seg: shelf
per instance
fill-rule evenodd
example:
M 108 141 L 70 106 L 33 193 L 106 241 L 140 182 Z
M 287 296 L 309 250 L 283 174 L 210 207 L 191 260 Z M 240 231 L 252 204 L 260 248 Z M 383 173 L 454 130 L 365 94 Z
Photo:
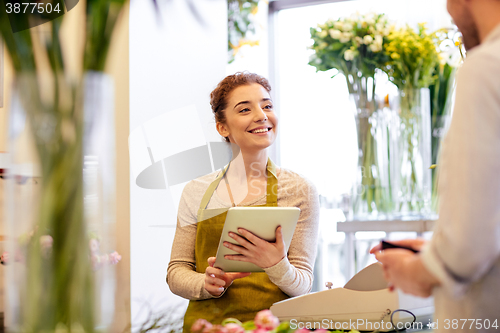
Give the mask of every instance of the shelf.
M 433 230 L 436 220 L 427 219 L 429 220 L 374 220 L 362 221 L 358 220 L 354 221 L 337 222 L 337 232 L 345 232 L 345 240 L 347 263 L 347 278 L 350 279 L 355 273 L 355 232 L 375 232 L 379 231 L 386 232 L 416 232 L 420 234 L 424 232 L 431 231 Z
M 395 232 L 416 232 L 420 233 L 430 231 L 432 231 L 436 220 L 371 220 L 369 221 L 355 221 L 337 222 L 337 231 L 340 232 L 349 233 L 363 231 L 372 231 Z

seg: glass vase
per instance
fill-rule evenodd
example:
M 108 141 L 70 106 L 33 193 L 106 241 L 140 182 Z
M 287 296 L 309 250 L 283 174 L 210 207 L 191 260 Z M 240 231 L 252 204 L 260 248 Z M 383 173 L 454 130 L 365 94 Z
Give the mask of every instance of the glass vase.
M 8 263 L 6 267 L 6 324 L 10 332 L 36 332 L 77 331 L 94 332 L 107 331 L 114 308 L 114 275 L 107 266 L 119 258 L 107 247 L 113 242 L 114 222 L 114 177 L 103 177 L 114 170 L 113 150 L 109 151 L 110 144 L 102 137 L 95 139 L 96 134 L 110 129 L 109 133 L 114 139 L 113 128 L 108 129 L 109 111 L 99 106 L 109 93 L 108 83 L 89 85 L 88 80 L 81 82 L 70 82 L 61 77 L 54 78 L 56 83 L 47 90 L 39 84 L 41 77 L 34 75 L 17 76 L 10 110 L 9 139 L 11 162 L 7 177 L 7 233 Z M 95 150 L 96 143 L 101 147 Z
M 431 163 L 436 166 L 438 163 L 440 153 L 440 149 L 442 141 L 451 121 L 451 116 L 449 113 L 450 110 L 448 105 L 445 115 L 437 116 L 432 116 L 431 123 L 431 146 L 432 154 Z M 438 195 L 437 191 L 438 177 L 438 171 L 435 167 L 431 170 L 432 188 L 432 198 L 431 209 L 432 213 L 437 215 L 438 209 Z
M 358 147 L 358 161 L 355 182 L 353 186 L 351 201 L 352 205 L 352 217 L 356 220 L 385 219 L 390 215 L 392 202 L 390 195 L 390 177 L 388 147 L 388 124 L 385 111 L 378 107 L 375 95 L 375 80 L 371 77 L 348 76 L 348 83 L 350 94 L 350 100 L 354 107 Z
M 430 95 L 428 89 L 415 89 L 408 87 L 399 90 L 399 126 L 398 133 L 399 139 L 394 161 L 397 162 L 397 177 L 394 177 L 394 191 L 396 199 L 396 205 L 397 215 L 401 218 L 419 219 L 431 217 L 431 193 L 432 187 L 431 164 L 431 136 L 430 113 Z

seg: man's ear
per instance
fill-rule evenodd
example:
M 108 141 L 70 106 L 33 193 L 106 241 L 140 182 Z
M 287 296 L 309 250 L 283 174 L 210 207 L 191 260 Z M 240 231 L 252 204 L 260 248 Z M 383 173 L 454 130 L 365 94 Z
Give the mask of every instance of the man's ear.
M 229 136 L 230 133 L 226 125 L 227 124 L 225 124 L 218 122 L 216 124 L 216 128 L 220 135 L 224 137 L 225 137 Z

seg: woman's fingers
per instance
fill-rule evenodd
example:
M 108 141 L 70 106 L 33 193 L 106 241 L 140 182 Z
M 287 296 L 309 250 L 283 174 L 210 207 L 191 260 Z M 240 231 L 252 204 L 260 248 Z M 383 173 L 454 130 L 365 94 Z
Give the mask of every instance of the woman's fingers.
M 207 261 L 208 261 L 208 265 L 211 267 L 213 267 L 216 259 L 216 257 L 209 257 Z
M 231 242 L 224 242 L 224 246 L 242 255 L 248 254 L 248 250 L 245 247 L 230 243 Z M 227 256 L 224 257 L 227 258 Z M 239 255 L 234 255 L 237 256 Z
M 214 296 L 218 296 L 224 291 L 224 287 L 211 284 L 205 282 L 205 290 Z
M 259 241 L 262 241 L 262 239 L 256 236 L 252 233 L 248 231 L 245 229 L 239 228 L 238 231 L 241 235 L 241 236 L 235 233 L 231 232 L 229 232 L 229 236 L 234 239 L 241 245 L 246 248 L 251 248 L 249 247 L 254 246 L 258 245 Z
M 237 279 L 246 277 L 252 274 L 250 273 L 252 272 L 236 272 L 234 273 L 228 273 L 226 274 L 229 278 L 231 281 L 231 282 Z
M 282 232 L 282 227 L 280 226 L 279 225 L 275 232 L 276 236 L 276 243 L 275 241 L 276 246 L 285 248 L 284 247 L 285 245 Z
M 216 257 L 209 257 L 207 261 L 209 266 L 206 268 L 205 272 L 204 287 L 211 295 L 215 296 L 219 296 L 223 292 L 225 287 L 227 283 L 225 280 L 225 272 L 220 269 L 213 267 L 215 262 Z
M 208 266 L 205 273 L 208 275 L 213 275 L 217 277 L 221 277 L 225 275 L 225 272 L 218 268 Z

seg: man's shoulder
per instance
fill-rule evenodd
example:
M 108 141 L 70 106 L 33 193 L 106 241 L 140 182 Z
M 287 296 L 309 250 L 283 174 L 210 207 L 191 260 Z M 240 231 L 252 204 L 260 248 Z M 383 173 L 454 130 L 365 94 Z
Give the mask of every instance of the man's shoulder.
M 467 57 L 464 63 L 464 67 L 480 66 L 481 67 L 500 68 L 500 38 L 496 38 L 496 39 L 488 41 L 474 48 L 467 53 Z

